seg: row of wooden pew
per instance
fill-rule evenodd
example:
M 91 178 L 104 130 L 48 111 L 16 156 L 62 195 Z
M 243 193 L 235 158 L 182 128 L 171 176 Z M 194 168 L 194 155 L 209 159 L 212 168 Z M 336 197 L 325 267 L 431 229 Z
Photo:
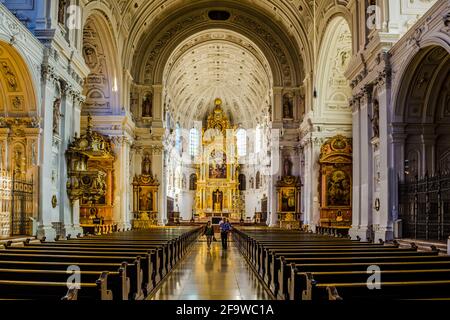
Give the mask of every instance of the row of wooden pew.
M 397 242 L 387 244 L 382 242 L 378 244 L 303 232 L 281 230 L 235 228 L 233 234 L 235 240 L 240 250 L 269 289 L 274 298 L 285 300 L 353 300 L 386 299 L 450 299 L 450 256 L 441 254 L 436 249 L 420 253 L 414 244 L 407 248 L 400 248 Z
M 0 249 L 0 299 L 52 299 L 75 300 L 144 300 L 183 256 L 193 242 L 197 239 L 201 232 L 201 227 L 181 227 L 179 228 L 155 229 L 148 231 L 135 231 L 119 232 L 102 236 L 91 236 L 51 242 L 30 241 L 20 246 L 9 244 Z

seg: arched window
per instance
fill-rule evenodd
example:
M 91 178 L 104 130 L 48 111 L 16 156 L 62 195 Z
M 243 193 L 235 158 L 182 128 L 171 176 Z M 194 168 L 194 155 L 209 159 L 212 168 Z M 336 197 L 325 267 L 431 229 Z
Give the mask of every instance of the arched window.
M 243 157 L 246 156 L 247 152 L 247 134 L 245 130 L 243 129 L 239 129 L 236 134 L 237 146 L 238 155 L 239 157 Z
M 256 186 L 256 189 L 260 189 L 261 183 L 261 179 L 259 170 L 256 174 L 256 184 L 255 182 Z
M 192 128 L 190 131 L 190 144 L 189 153 L 191 157 L 194 157 L 198 155 L 199 153 L 199 147 L 200 139 L 199 130 L 195 128 Z
M 246 176 L 244 174 L 240 174 L 238 178 L 239 182 L 239 190 L 241 191 L 245 191 L 246 189 Z
M 192 174 L 190 175 L 189 186 L 189 190 L 191 190 L 192 191 L 197 189 L 197 176 L 196 174 Z

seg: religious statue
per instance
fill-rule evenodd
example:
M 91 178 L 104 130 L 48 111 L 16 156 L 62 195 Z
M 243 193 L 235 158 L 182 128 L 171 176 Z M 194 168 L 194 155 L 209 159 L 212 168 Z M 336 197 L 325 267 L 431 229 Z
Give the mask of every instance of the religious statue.
M 59 0 L 58 7 L 58 22 L 61 24 L 65 24 L 65 12 L 66 8 L 67 0 Z
M 217 190 L 213 193 L 213 197 L 214 211 L 218 211 L 222 210 L 222 204 L 223 194 L 221 191 Z
M 289 94 L 285 94 L 283 98 L 283 118 L 288 119 L 292 119 L 293 117 L 293 103 L 292 98 Z
M 23 153 L 21 149 L 20 148 L 16 148 L 14 151 L 14 174 L 19 175 L 24 173 L 25 165 L 25 158 L 23 157 Z
M 371 119 L 373 131 L 373 136 L 375 137 L 379 137 L 379 102 L 376 100 L 374 100 L 373 105 L 373 115 Z
M 13 73 L 11 69 L 6 62 L 2 62 L 3 71 L 6 79 L 7 79 L 8 84 L 13 91 L 15 91 L 18 85 L 17 82 L 15 74 Z
M 153 110 L 152 109 L 152 95 L 150 94 L 148 94 L 144 96 L 142 104 L 142 117 L 152 117 Z
M 151 162 L 150 158 L 148 154 L 146 154 L 142 162 L 142 174 L 145 175 L 151 175 Z
M 284 162 L 284 176 L 292 176 L 292 162 L 288 159 L 286 158 Z
M 97 64 L 97 58 L 95 50 L 90 46 L 86 46 L 84 49 L 84 54 L 86 63 L 92 70 Z
M 53 134 L 58 135 L 59 135 L 60 127 L 60 117 L 61 115 L 60 110 L 61 100 L 59 98 L 55 100 L 53 104 Z

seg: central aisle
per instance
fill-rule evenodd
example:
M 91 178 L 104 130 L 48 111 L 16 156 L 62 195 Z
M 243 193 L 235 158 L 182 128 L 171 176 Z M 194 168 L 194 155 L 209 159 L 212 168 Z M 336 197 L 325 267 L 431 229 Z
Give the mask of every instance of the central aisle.
M 220 237 L 215 236 L 219 240 L 213 243 L 209 251 L 207 247 L 206 241 L 199 240 L 193 247 L 191 252 L 184 259 L 172 272 L 164 282 L 161 287 L 150 300 L 266 300 L 270 299 L 257 278 L 235 246 L 233 242 L 229 242 L 228 249 L 225 251 L 221 249 Z

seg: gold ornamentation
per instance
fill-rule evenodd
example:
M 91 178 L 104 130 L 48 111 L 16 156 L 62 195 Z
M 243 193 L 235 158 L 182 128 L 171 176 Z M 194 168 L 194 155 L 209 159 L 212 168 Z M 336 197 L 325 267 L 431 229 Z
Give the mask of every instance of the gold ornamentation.
M 53 194 L 51 202 L 52 204 L 52 208 L 56 208 L 58 202 L 57 201 L 57 197 L 58 196 L 54 195 Z
M 203 131 L 202 140 L 203 149 L 200 158 L 200 164 L 197 168 L 197 184 L 195 200 L 195 212 L 201 218 L 203 218 L 215 215 L 228 217 L 234 219 L 239 219 L 241 215 L 237 200 L 240 196 L 238 174 L 239 176 L 239 165 L 237 159 L 237 148 L 235 135 L 226 135 L 227 130 L 235 131 L 222 108 L 222 100 L 218 97 L 214 102 L 214 108 L 207 118 L 207 128 Z M 233 141 L 226 141 L 232 136 Z
M 320 180 L 320 224 L 325 226 L 342 225 L 346 226 L 351 224 L 352 178 L 352 139 L 338 135 L 325 141 L 321 148 L 321 152 L 319 162 L 321 167 L 320 170 L 321 175 Z
M 115 158 L 112 149 L 111 143 L 109 139 L 99 133 L 92 130 L 92 119 L 89 114 L 87 128 L 85 134 L 79 137 L 75 137 L 74 141 L 70 145 L 66 152 L 68 160 L 68 175 L 67 190 L 70 201 L 82 199 L 84 203 L 95 203 L 104 198 L 107 192 L 107 174 L 97 168 L 88 168 L 91 162 L 99 161 L 105 163 L 112 163 Z

